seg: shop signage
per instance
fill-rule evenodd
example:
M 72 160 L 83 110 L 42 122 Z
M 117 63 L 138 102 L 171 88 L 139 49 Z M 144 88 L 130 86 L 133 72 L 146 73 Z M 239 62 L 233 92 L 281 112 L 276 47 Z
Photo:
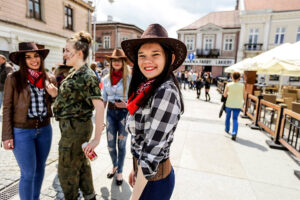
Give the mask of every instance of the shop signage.
M 235 60 L 233 59 L 194 59 L 192 60 L 186 59 L 184 63 L 182 64 L 185 65 L 195 65 L 212 66 L 230 66 L 234 64 L 235 62 Z

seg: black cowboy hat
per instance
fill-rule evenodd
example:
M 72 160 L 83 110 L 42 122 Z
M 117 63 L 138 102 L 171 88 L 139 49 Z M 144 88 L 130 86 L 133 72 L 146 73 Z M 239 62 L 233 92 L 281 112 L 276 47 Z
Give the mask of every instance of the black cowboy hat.
M 146 43 L 153 42 L 162 43 L 169 47 L 174 55 L 175 55 L 175 59 L 172 65 L 173 69 L 174 70 L 178 68 L 184 61 L 186 57 L 187 53 L 187 50 L 185 44 L 179 40 L 173 38 L 169 38 L 167 32 L 164 27 L 163 27 L 159 24 L 150 24 L 139 39 L 134 39 L 126 40 L 121 43 L 122 48 L 127 56 L 133 63 L 136 59 L 136 52 L 137 48 Z
M 9 58 L 14 64 L 19 65 L 19 61 L 20 55 L 22 55 L 24 56 L 26 52 L 35 52 L 39 53 L 39 54 L 43 59 L 44 60 L 47 56 L 49 52 L 49 49 L 38 49 L 37 45 L 33 42 L 23 42 L 19 43 L 19 51 L 13 52 L 9 54 Z

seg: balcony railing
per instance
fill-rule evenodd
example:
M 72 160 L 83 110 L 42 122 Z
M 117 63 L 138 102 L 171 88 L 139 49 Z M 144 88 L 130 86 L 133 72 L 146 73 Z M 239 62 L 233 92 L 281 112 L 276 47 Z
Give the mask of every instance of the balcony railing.
M 244 50 L 249 51 L 261 51 L 262 49 L 263 44 L 261 43 L 254 43 L 256 44 L 251 43 L 247 43 L 245 44 L 244 45 Z
M 215 58 L 219 56 L 220 54 L 220 50 L 218 49 L 197 49 L 196 52 L 196 56 L 199 57 L 207 57 L 205 58 L 210 57 Z

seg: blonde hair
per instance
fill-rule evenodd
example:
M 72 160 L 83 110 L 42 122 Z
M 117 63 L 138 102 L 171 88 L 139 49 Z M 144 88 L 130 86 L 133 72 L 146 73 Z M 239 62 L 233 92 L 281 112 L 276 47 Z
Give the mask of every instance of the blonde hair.
M 122 69 L 120 70 L 123 70 L 123 78 L 122 76 L 123 84 L 123 98 L 125 99 L 127 87 L 127 79 L 129 74 L 131 74 L 131 70 L 128 66 L 125 60 L 126 59 L 122 59 Z M 113 70 L 112 61 L 111 59 L 109 63 L 110 67 L 109 72 L 109 76 L 111 83 L 112 86 L 112 75 L 114 68 Z
M 71 38 L 67 39 L 67 42 L 73 42 L 74 44 L 73 48 L 74 47 L 77 51 L 80 51 L 80 49 L 83 53 L 83 61 L 84 59 L 85 61 L 89 54 L 89 49 L 91 46 L 92 38 L 90 34 L 84 31 L 80 31 L 80 32 L 75 33 Z

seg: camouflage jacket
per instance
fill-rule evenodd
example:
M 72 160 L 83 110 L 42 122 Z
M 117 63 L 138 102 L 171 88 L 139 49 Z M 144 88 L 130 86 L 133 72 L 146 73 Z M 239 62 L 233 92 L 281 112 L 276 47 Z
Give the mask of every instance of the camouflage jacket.
M 101 92 L 99 87 L 99 83 L 95 74 L 86 64 L 82 66 L 76 71 L 73 69 L 71 70 L 69 75 L 63 80 L 59 88 L 58 96 L 57 96 L 55 101 L 53 105 L 53 110 L 56 120 L 71 118 L 75 118 L 81 120 L 86 121 L 91 118 L 94 107 L 91 99 L 101 99 Z

